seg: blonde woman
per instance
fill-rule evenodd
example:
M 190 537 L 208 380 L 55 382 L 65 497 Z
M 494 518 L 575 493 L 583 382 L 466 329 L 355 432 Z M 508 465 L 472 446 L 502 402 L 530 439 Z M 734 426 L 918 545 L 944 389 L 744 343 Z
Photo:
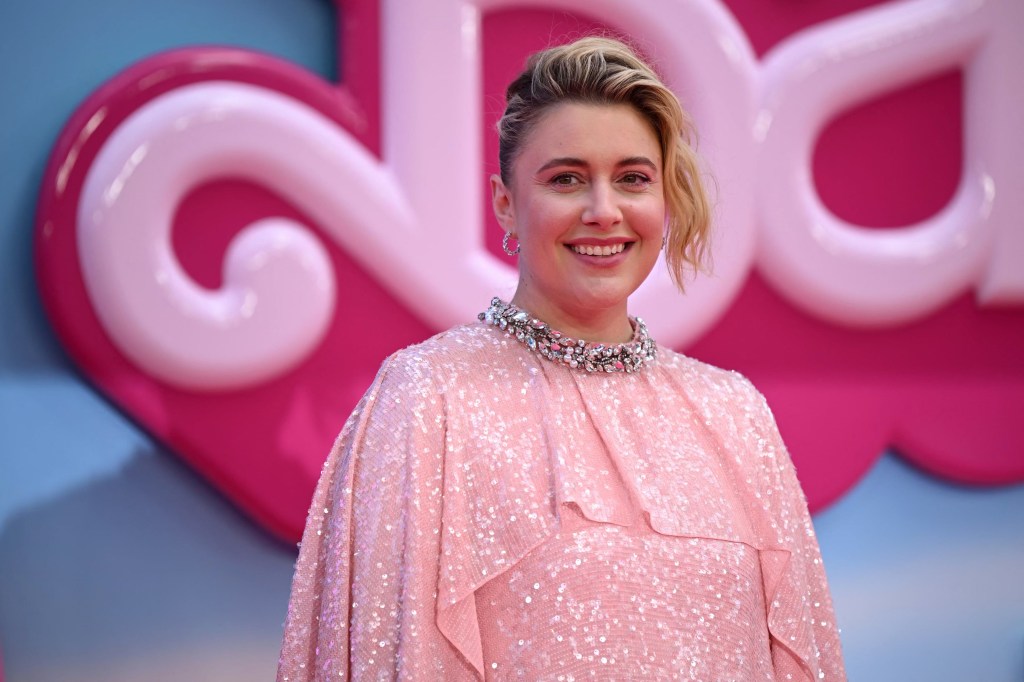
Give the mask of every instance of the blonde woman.
M 768 407 L 747 380 L 656 345 L 641 320 L 627 316 L 627 300 L 651 272 L 662 249 L 677 284 L 703 264 L 708 244 L 709 214 L 686 115 L 657 74 L 624 44 L 607 38 L 588 38 L 537 53 L 507 90 L 507 108 L 499 124 L 501 173 L 491 179 L 494 212 L 505 231 L 504 249 L 518 256 L 519 283 L 511 302 L 494 299 L 476 322 L 460 326 L 390 356 L 340 434 L 315 493 L 296 569 L 279 671 L 279 680 L 579 680 L 583 679 L 844 680 L 841 650 L 822 562 L 803 494 Z

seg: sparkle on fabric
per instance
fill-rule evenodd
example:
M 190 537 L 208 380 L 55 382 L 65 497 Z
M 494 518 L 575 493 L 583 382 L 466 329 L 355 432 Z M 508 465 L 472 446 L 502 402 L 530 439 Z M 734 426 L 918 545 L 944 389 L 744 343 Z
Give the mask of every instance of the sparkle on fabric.
M 838 634 L 813 528 L 794 471 L 763 397 L 743 378 L 662 348 L 642 372 L 580 372 L 546 358 L 481 322 L 456 328 L 391 356 L 341 432 L 316 489 L 296 568 L 277 679 L 528 680 L 641 679 L 663 680 L 845 680 Z

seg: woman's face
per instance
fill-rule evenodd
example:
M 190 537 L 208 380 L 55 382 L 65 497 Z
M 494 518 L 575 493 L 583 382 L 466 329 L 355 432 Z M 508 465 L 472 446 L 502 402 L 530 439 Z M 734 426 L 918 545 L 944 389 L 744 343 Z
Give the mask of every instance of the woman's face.
M 660 252 L 665 224 L 662 160 L 658 138 L 647 121 L 631 106 L 567 103 L 554 106 L 534 125 L 513 163 L 509 187 L 496 176 L 492 178 L 493 205 L 500 224 L 518 238 L 521 248 L 519 256 L 520 281 L 515 300 L 521 306 L 554 325 L 565 319 L 586 324 L 587 320 L 619 314 L 624 322 L 626 301 L 650 273 Z

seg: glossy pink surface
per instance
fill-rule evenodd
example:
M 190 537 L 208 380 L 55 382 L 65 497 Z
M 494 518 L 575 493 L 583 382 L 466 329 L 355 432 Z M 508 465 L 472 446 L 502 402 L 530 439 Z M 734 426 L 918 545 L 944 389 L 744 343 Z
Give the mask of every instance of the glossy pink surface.
M 379 21 L 374 2 L 354 2 L 339 8 L 345 15 L 343 88 L 277 59 L 231 48 L 190 48 L 158 55 L 129 67 L 90 96 L 68 122 L 53 151 L 41 191 L 37 221 L 36 266 L 44 303 L 58 336 L 86 377 L 122 410 L 189 463 L 264 527 L 282 538 L 298 539 L 319 468 L 339 427 L 387 354 L 437 331 L 413 314 L 300 209 L 272 188 L 229 176 L 196 186 L 175 209 L 172 236 L 174 251 L 185 269 L 202 287 L 219 287 L 225 247 L 241 228 L 266 216 L 283 216 L 308 225 L 327 247 L 339 295 L 322 343 L 295 368 L 269 381 L 242 389 L 206 393 L 176 387 L 137 369 L 106 334 L 85 289 L 76 245 L 77 211 L 83 183 L 93 160 L 121 122 L 149 101 L 190 84 L 211 81 L 248 82 L 277 91 L 316 110 L 376 154 L 381 148 Z M 995 484 L 1024 480 L 1024 352 L 1024 315 L 1018 306 L 980 307 L 965 292 L 918 321 L 869 330 L 844 328 L 802 312 L 779 296 L 755 271 L 717 324 L 683 351 L 715 364 L 740 370 L 766 393 L 792 453 L 812 509 L 823 507 L 852 487 L 888 445 L 935 475 L 966 483 Z M 947 204 L 961 172 L 964 76 L 952 66 L 946 72 L 849 111 L 825 128 L 813 153 L 814 180 L 826 206 L 848 222 L 871 226 L 903 225 L 927 218 Z M 558 36 L 582 33 L 595 24 L 557 12 L 511 9 L 488 12 L 483 21 L 483 110 L 485 121 L 481 190 L 496 165 L 496 143 L 489 129 L 500 108 L 501 91 L 528 53 Z M 822 5 L 734 1 L 729 3 L 758 54 L 800 29 L 871 3 L 848 1 Z M 500 231 L 484 206 L 487 248 L 500 259 Z M 480 309 L 497 292 L 480 291 Z

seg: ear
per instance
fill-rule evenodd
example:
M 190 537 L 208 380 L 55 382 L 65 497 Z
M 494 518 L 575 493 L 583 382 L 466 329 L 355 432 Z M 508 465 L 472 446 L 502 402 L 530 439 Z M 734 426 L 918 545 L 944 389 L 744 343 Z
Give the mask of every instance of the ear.
M 497 173 L 490 177 L 490 182 L 492 194 L 492 207 L 496 218 L 498 222 L 505 231 L 510 232 L 515 236 L 517 233 L 517 226 L 514 213 L 514 207 L 511 193 Z

